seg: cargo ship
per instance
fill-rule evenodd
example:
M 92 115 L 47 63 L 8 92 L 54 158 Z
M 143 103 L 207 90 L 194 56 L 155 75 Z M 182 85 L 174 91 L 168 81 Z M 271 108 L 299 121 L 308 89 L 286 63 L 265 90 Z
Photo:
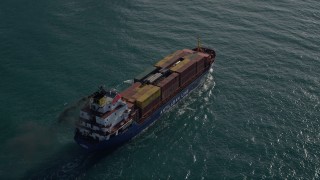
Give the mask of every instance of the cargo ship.
M 116 148 L 133 138 L 156 121 L 161 115 L 169 110 L 182 99 L 185 97 L 201 83 L 201 79 L 206 75 L 214 62 L 216 54 L 213 49 L 206 48 L 198 46 L 197 48 L 178 50 L 165 57 L 136 77 L 134 79 L 133 84 L 122 92 L 118 92 L 115 90 L 107 90 L 101 87 L 95 92 L 89 96 L 89 101 L 80 111 L 80 115 L 76 127 L 74 140 L 82 147 L 90 151 L 109 150 Z

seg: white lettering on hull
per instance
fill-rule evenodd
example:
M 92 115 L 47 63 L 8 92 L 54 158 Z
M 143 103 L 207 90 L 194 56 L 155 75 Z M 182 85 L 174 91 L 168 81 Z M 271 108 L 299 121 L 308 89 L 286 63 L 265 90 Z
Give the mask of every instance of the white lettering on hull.
M 162 114 L 170 110 L 178 101 L 182 99 L 189 94 L 189 89 L 186 90 L 179 95 L 179 96 L 172 100 L 172 102 L 166 106 L 161 110 L 160 114 Z

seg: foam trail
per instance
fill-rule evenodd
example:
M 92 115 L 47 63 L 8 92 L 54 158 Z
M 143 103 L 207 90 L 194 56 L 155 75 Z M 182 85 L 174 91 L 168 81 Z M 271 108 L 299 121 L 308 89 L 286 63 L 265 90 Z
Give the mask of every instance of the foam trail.
M 134 83 L 133 82 L 133 81 L 134 80 L 131 79 L 123 81 L 123 83 L 130 84 Z

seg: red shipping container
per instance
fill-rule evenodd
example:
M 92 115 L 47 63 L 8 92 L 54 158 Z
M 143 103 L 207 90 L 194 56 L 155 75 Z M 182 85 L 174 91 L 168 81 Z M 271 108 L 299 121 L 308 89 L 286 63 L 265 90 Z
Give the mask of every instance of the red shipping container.
M 169 96 L 176 91 L 179 87 L 179 74 L 177 73 L 173 73 L 155 85 L 161 88 L 162 100 L 166 99 Z
M 197 74 L 197 70 L 196 61 L 189 61 L 191 62 L 187 64 L 189 65 L 181 71 L 180 76 L 180 86 L 186 85 L 185 84 L 186 82 L 191 79 Z
M 205 64 L 204 64 L 205 59 L 208 59 L 209 55 L 201 52 L 197 52 L 186 56 L 185 57 L 193 61 L 196 61 L 197 63 L 197 74 L 202 74 Z
M 210 55 L 205 53 L 199 52 L 197 52 L 198 55 L 203 57 L 204 58 L 208 58 L 209 56 Z
M 136 92 L 136 91 L 141 85 L 141 83 L 139 82 L 137 82 L 135 83 L 122 92 L 120 93 L 123 98 L 127 101 L 134 103 L 134 99 L 132 97 Z
M 205 61 L 203 57 L 201 60 L 200 58 L 197 62 L 197 72 L 198 74 L 202 74 L 203 71 L 205 66 L 204 65 L 204 61 Z
M 188 49 L 183 49 L 184 52 L 189 53 L 191 54 L 195 52 L 195 51 Z
M 166 99 L 175 93 L 175 92 L 179 87 L 179 79 L 177 79 L 174 84 L 173 84 L 162 91 L 162 100 L 165 100 Z
M 195 76 L 197 72 L 196 71 L 196 66 L 197 68 L 196 63 L 197 65 L 196 61 L 188 61 L 190 62 L 186 64 L 182 67 L 178 69 L 177 69 L 173 71 L 179 73 L 180 77 L 180 86 L 184 85 L 186 81 L 190 80 L 189 79 L 194 77 L 194 74 Z

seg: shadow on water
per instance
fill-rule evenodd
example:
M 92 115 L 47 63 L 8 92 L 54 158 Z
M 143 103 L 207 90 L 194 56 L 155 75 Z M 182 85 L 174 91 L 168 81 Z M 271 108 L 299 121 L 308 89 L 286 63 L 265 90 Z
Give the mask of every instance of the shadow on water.
M 62 150 L 54 155 L 49 161 L 50 162 L 45 162 L 41 164 L 37 167 L 33 169 L 28 171 L 23 178 L 24 179 L 77 179 L 85 177 L 87 171 L 91 168 L 101 160 L 114 152 L 115 149 L 110 150 L 101 152 L 88 152 L 73 144 L 68 145 Z
M 88 170 L 102 159 L 112 153 L 115 149 L 110 150 L 101 152 L 89 152 L 81 148 L 75 143 L 68 143 L 61 148 L 43 162 L 38 165 L 25 173 L 23 179 L 71 179 L 80 178 L 84 176 Z M 84 106 L 88 101 L 88 97 L 83 97 L 77 102 L 72 104 L 65 108 L 61 114 L 57 117 L 58 127 L 56 129 L 63 129 L 66 125 L 70 128 L 71 125 L 73 129 L 73 127 L 76 122 L 80 108 Z M 54 135 L 58 132 L 53 132 Z M 63 126 L 61 128 L 58 126 Z

